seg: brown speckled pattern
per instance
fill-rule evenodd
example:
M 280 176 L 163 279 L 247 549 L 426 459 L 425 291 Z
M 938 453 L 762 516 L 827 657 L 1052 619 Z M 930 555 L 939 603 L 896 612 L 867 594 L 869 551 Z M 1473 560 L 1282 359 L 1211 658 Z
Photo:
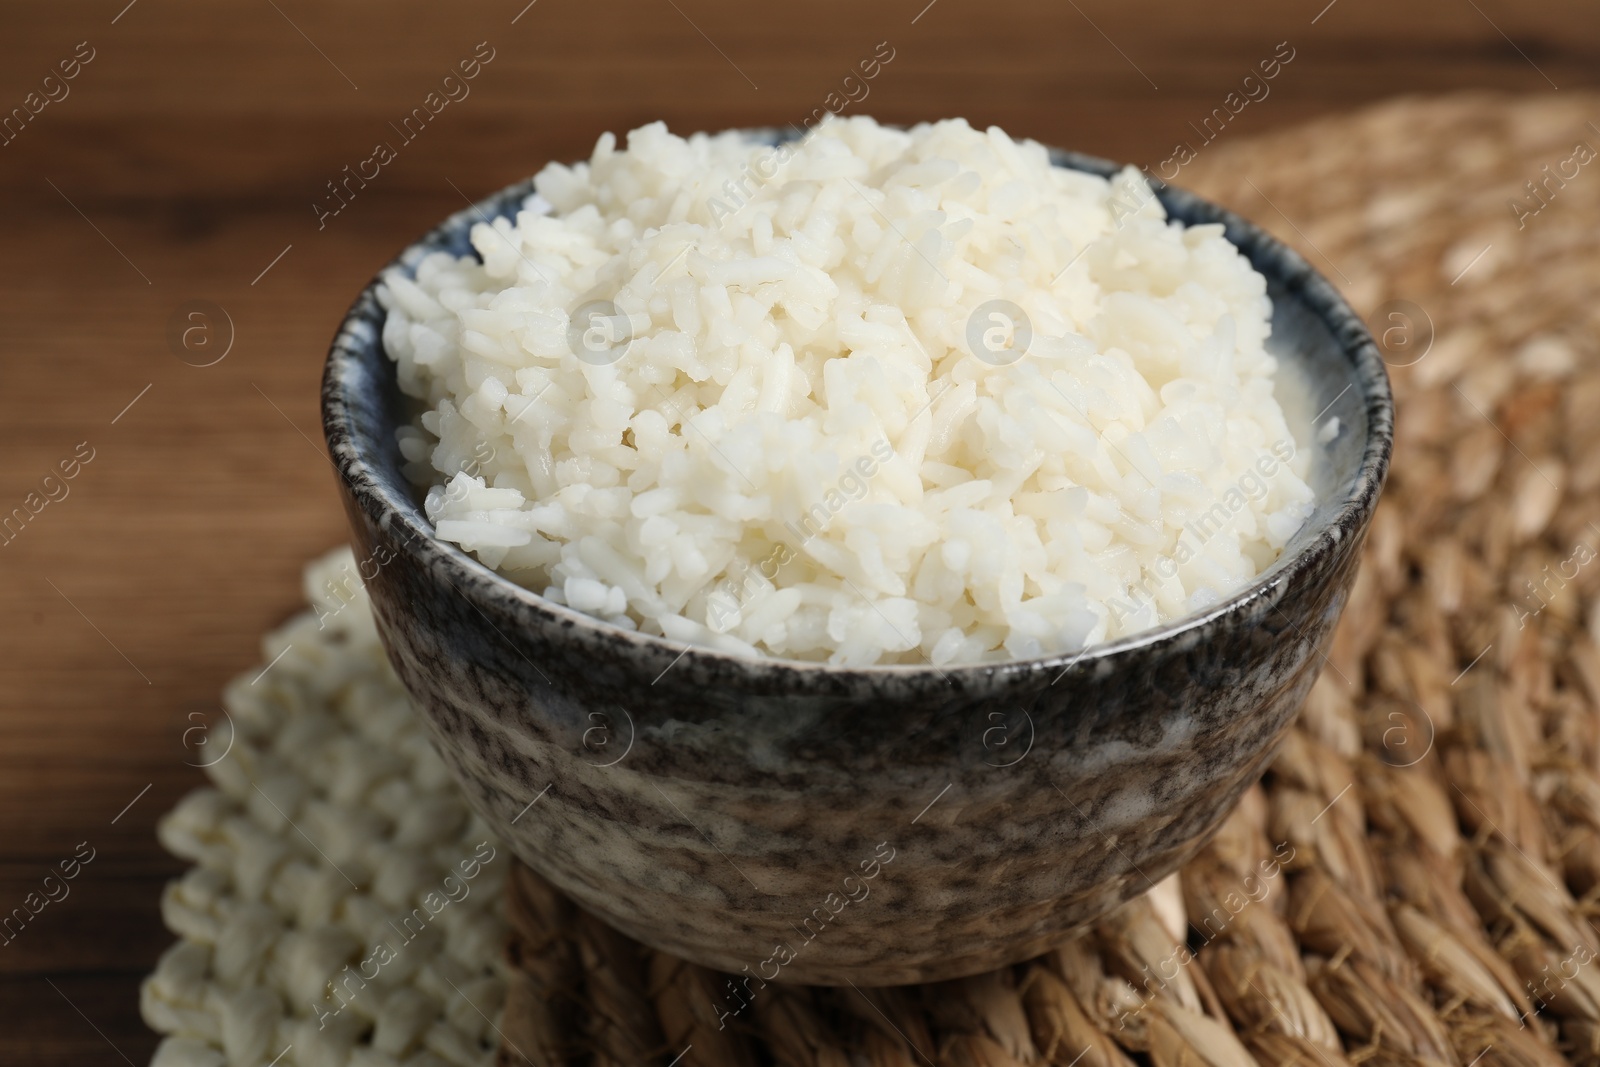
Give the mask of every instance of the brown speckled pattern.
M 1277 563 L 1249 590 L 1208 612 L 1079 655 L 939 671 L 925 667 L 840 668 L 724 656 L 625 631 L 560 607 L 499 577 L 452 545 L 437 541 L 401 473 L 393 431 L 408 411 L 378 340 L 383 316 L 370 287 L 359 296 L 333 344 L 323 386 L 324 420 L 359 558 L 394 556 L 368 584 L 381 635 L 399 675 L 426 715 L 438 747 L 475 806 L 525 861 L 590 910 L 642 942 L 713 968 L 771 976 L 778 944 L 793 952 L 778 981 L 870 985 L 924 982 L 975 973 L 1034 955 L 1172 871 L 1197 849 L 1264 765 L 1313 682 L 1354 575 L 1359 547 L 1389 463 L 1393 413 L 1384 367 L 1361 321 L 1302 259 L 1247 222 L 1170 187 L 1160 192 L 1170 214 L 1189 223 L 1219 221 L 1268 279 L 1275 306 L 1274 350 L 1298 361 L 1343 429 L 1314 462 L 1320 508 Z M 453 217 L 397 260 L 407 266 L 435 248 L 467 255 L 470 223 L 514 212 L 532 186 L 523 182 Z M 1111 164 L 1061 153 L 1058 163 L 1106 174 Z M 861 865 L 893 852 L 864 883 Z

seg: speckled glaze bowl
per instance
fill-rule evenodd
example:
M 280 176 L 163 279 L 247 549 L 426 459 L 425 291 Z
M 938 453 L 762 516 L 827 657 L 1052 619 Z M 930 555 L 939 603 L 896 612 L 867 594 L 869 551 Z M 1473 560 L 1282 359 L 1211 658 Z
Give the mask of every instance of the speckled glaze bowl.
M 390 658 L 471 803 L 519 857 L 589 910 L 642 943 L 759 982 L 880 985 L 949 979 L 1032 957 L 1160 879 L 1193 854 L 1267 762 L 1313 682 L 1349 590 L 1391 453 L 1393 410 L 1384 366 L 1361 320 L 1302 258 L 1244 219 L 1169 187 L 1159 192 L 1169 215 L 1190 224 L 1219 222 L 1270 283 L 1275 351 L 1307 381 L 1310 411 L 1339 419 L 1339 434 L 1312 452 L 1319 507 L 1277 562 L 1246 591 L 1206 612 L 1076 655 L 945 670 L 911 666 L 852 669 L 728 656 L 622 630 L 543 599 L 435 538 L 402 472 L 394 429 L 411 416 L 380 343 L 383 314 L 371 285 L 357 297 L 332 346 L 323 387 L 324 426 L 378 624 Z M 525 181 L 456 214 L 396 259 L 406 269 L 435 249 L 468 256 L 473 223 L 514 214 L 533 186 Z M 1112 163 L 1059 152 L 1057 164 L 1109 176 Z

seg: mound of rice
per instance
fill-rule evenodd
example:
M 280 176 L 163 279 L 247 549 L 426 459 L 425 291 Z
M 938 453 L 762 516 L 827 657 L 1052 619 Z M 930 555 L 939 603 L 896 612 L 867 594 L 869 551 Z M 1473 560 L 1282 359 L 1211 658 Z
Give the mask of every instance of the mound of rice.
M 399 442 L 438 535 L 546 598 L 621 626 L 734 653 L 856 665 L 988 663 L 1071 651 L 1198 610 L 1240 589 L 1271 562 L 1313 509 L 1306 461 L 1275 397 L 1265 282 L 1216 227 L 1172 224 L 1136 169 L 1107 180 L 1051 166 L 1045 147 L 955 120 L 897 130 L 856 118 L 826 121 L 801 143 L 773 148 L 736 133 L 674 137 L 659 122 L 629 133 L 625 151 L 606 133 L 587 164 L 547 166 L 518 217 L 473 227 L 478 260 L 438 254 L 383 279 L 384 343 L 404 390 L 429 408 Z

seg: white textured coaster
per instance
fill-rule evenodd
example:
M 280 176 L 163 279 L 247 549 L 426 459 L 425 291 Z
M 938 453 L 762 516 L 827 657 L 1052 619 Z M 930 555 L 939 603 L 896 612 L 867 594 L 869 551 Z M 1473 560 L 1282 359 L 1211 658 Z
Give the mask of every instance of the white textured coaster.
M 141 1011 L 148 1025 L 166 1036 L 154 1056 L 155 1067 L 441 1067 L 492 1064 L 505 991 L 503 889 L 511 857 L 468 810 L 385 659 L 351 552 L 341 548 L 307 567 L 304 586 L 313 607 L 264 639 L 263 664 L 234 680 L 225 690 L 222 713 L 185 734 L 190 763 L 204 767 L 213 785 L 190 793 L 158 825 L 162 845 L 195 866 L 167 887 L 162 900 L 163 921 L 179 938 L 141 988 Z

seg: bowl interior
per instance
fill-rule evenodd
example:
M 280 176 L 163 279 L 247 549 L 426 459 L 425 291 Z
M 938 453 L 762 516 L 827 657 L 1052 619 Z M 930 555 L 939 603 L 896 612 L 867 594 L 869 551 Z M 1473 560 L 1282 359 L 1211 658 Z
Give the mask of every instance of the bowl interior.
M 1250 601 L 1277 582 L 1289 579 L 1302 557 L 1361 527 L 1386 473 L 1392 434 L 1392 404 L 1383 363 L 1363 324 L 1335 290 L 1302 257 L 1244 219 L 1177 187 L 1152 183 L 1169 217 L 1189 225 L 1217 222 L 1266 279 L 1273 310 L 1269 351 L 1281 361 L 1276 394 L 1296 435 L 1295 449 L 1311 454 L 1310 482 L 1317 495 L 1316 509 L 1274 562 L 1248 588 L 1212 607 L 1078 654 L 1001 665 L 1002 672 L 1024 666 L 1054 672 L 1064 662 L 1086 661 L 1169 638 Z M 324 387 L 325 421 L 330 438 L 346 435 L 358 458 L 359 471 L 399 523 L 424 537 L 455 566 L 499 582 L 512 596 L 616 640 L 652 643 L 676 656 L 683 646 L 667 639 L 629 632 L 549 601 L 495 574 L 457 546 L 432 539 L 432 527 L 419 504 L 419 491 L 404 475 L 394 428 L 411 421 L 416 403 L 401 393 L 394 370 L 380 343 L 384 314 L 375 297 L 375 280 L 355 302 L 336 343 Z M 501 217 L 514 218 L 534 189 L 530 178 L 495 193 L 451 217 L 396 258 L 395 265 L 412 272 L 423 257 L 436 252 L 478 258 L 468 238 L 474 225 Z M 885 672 L 931 672 L 927 666 L 836 667 L 799 661 L 767 660 L 764 665 L 864 675 Z M 1108 177 L 1122 168 L 1118 164 L 1071 152 L 1051 151 L 1055 164 Z M 948 668 L 941 675 L 970 671 L 996 673 L 996 665 Z M 697 647 L 690 656 L 738 659 Z M 332 392 L 338 392 L 338 413 L 327 402 Z M 1318 434 L 1337 419 L 1337 432 Z

